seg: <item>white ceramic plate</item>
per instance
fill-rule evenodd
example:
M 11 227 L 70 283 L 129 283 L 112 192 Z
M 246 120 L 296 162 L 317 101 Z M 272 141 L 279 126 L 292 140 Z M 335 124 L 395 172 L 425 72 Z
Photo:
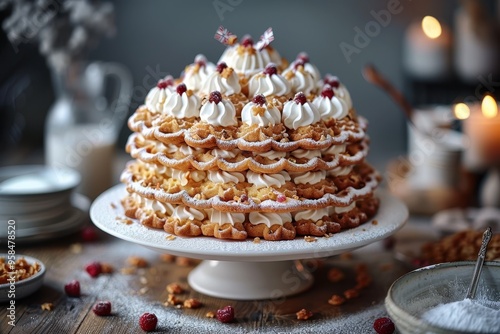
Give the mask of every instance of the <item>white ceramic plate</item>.
M 252 239 L 241 241 L 232 241 L 206 237 L 186 238 L 178 237 L 170 241 L 165 238 L 169 235 L 162 230 L 148 228 L 138 223 L 127 225 L 117 220 L 116 217 L 125 217 L 120 201 L 126 194 L 125 185 L 117 185 L 100 195 L 93 203 L 90 210 L 90 216 L 95 225 L 104 231 L 119 238 L 145 246 L 158 251 L 180 256 L 213 260 L 263 262 L 326 257 L 335 255 L 358 248 L 382 239 L 392 234 L 402 227 L 408 218 L 408 211 L 405 205 L 387 192 L 381 191 L 377 193 L 382 201 L 378 213 L 374 219 L 379 223 L 375 224 L 368 222 L 356 228 L 344 231 L 329 238 L 318 238 L 316 242 L 307 242 L 302 238 L 280 241 L 268 241 L 262 240 L 260 244 L 253 243 Z
M 45 265 L 41 261 L 37 259 L 32 257 L 19 254 L 16 254 L 16 259 L 24 257 L 28 263 L 33 264 L 31 263 L 38 262 L 40 265 L 40 271 L 34 275 L 24 280 L 19 281 L 14 284 L 15 289 L 14 292 L 14 299 L 20 299 L 26 297 L 30 295 L 36 291 L 43 285 L 43 281 L 46 270 Z M 9 282 L 5 284 L 0 284 L 0 303 L 4 303 L 9 302 L 12 298 L 9 297 L 9 292 L 12 292 L 13 288 L 12 290 Z M 0 254 L 0 257 L 3 257 L 7 259 L 8 254 Z

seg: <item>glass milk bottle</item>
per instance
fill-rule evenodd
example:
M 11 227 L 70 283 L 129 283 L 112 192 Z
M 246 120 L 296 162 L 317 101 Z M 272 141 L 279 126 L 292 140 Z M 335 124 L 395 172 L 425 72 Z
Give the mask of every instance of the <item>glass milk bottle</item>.
M 115 153 L 115 145 L 121 127 L 126 118 L 132 89 L 132 81 L 129 72 L 118 64 L 94 62 L 87 65 L 80 63 L 71 64 L 65 71 L 53 71 L 53 78 L 56 95 L 56 100 L 48 114 L 45 127 L 45 154 L 46 164 L 55 167 L 70 167 L 81 173 L 82 181 L 77 191 L 93 199 L 113 184 L 113 165 Z

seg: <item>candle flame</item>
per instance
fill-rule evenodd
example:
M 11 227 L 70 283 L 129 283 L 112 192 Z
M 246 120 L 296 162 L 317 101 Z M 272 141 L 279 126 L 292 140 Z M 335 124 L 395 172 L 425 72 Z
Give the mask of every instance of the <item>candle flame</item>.
M 498 108 L 497 104 L 495 100 L 492 96 L 488 95 L 486 95 L 483 99 L 481 105 L 482 114 L 487 118 L 493 118 L 497 116 L 498 112 Z
M 422 28 L 426 36 L 427 36 L 432 39 L 435 39 L 439 37 L 442 33 L 442 29 L 441 25 L 437 19 L 431 16 L 425 16 L 422 21 Z
M 459 103 L 455 105 L 454 110 L 454 114 L 457 119 L 462 120 L 469 118 L 470 114 L 470 108 L 464 103 Z

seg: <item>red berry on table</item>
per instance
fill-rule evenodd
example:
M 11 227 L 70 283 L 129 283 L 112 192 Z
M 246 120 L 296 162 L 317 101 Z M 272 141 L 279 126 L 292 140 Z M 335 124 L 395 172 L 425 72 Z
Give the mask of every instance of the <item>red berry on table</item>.
M 218 103 L 222 101 L 222 96 L 220 92 L 218 91 L 214 91 L 210 93 L 209 98 L 209 102 L 218 104 Z
M 272 75 L 277 74 L 277 66 L 273 63 L 269 63 L 265 68 L 263 72 L 264 72 L 264 74 Z
M 266 100 L 264 96 L 265 95 L 258 94 L 260 95 L 256 95 L 252 100 L 252 102 L 261 106 L 265 104 L 266 104 Z
M 304 93 L 300 92 L 295 95 L 293 100 L 298 104 L 304 105 L 307 101 L 307 99 Z
M 224 62 L 219 62 L 221 63 L 217 64 L 216 69 L 219 73 L 221 73 L 228 67 L 226 63 Z
M 111 303 L 108 301 L 98 301 L 93 307 L 92 309 L 95 314 L 99 316 L 106 316 L 111 314 Z
M 227 306 L 221 309 L 218 309 L 216 313 L 216 317 L 220 322 L 224 323 L 228 323 L 233 321 L 234 319 L 234 308 L 231 306 Z
M 100 275 L 102 271 L 102 267 L 100 263 L 98 262 L 91 262 L 93 263 L 89 263 L 85 268 L 85 269 L 90 276 L 94 278 Z
M 84 242 L 90 242 L 94 241 L 98 239 L 98 235 L 96 229 L 90 226 L 86 226 L 88 227 L 84 227 L 81 232 L 81 236 Z
M 64 286 L 65 292 L 69 297 L 80 297 L 81 293 L 80 292 L 80 285 L 79 281 L 75 280 L 72 280 Z
M 326 97 L 330 99 L 335 95 L 333 90 L 331 86 L 327 84 L 327 85 L 324 86 L 322 91 L 321 94 L 322 97 Z
M 147 331 L 152 331 L 156 329 L 157 324 L 158 320 L 155 314 L 151 313 L 145 313 L 140 317 L 139 322 L 139 324 L 142 330 Z
M 382 317 L 375 320 L 373 327 L 378 334 L 392 334 L 395 330 L 395 326 L 391 319 L 386 317 Z

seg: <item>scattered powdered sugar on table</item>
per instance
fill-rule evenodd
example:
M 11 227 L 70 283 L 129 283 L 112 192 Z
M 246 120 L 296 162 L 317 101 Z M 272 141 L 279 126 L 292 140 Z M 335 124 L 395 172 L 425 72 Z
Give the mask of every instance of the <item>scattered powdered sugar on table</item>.
M 457 331 L 467 331 L 481 333 L 500 333 L 500 302 L 495 301 L 477 300 L 466 299 L 444 304 L 440 304 L 435 307 L 430 309 L 423 314 L 421 318 L 433 325 Z

